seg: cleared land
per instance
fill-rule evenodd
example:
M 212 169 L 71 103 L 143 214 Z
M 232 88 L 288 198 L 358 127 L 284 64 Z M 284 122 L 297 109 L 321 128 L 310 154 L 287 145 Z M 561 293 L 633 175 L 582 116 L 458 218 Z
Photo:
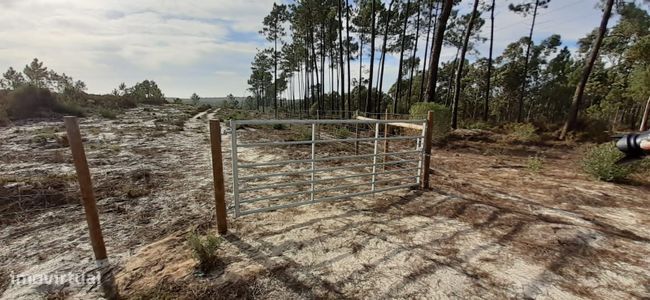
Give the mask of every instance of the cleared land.
M 132 297 L 229 298 L 236 296 L 254 298 L 449 298 L 587 298 L 606 299 L 650 297 L 650 184 L 642 177 L 625 185 L 595 182 L 580 173 L 578 150 L 566 145 L 521 146 L 504 143 L 498 135 L 481 131 L 457 132 L 446 146 L 434 149 L 432 191 L 402 191 L 253 215 L 231 220 L 231 233 L 227 235 L 220 254 L 223 264 L 212 273 L 198 276 L 185 238 L 188 230 L 214 231 L 209 144 L 206 120 L 209 114 L 169 107 L 153 107 L 133 109 L 117 120 L 87 119 L 82 122 L 91 171 L 94 175 L 105 238 L 111 260 L 117 264 L 117 278 L 122 294 Z M 67 148 L 55 138 L 63 129 L 60 122 L 39 122 L 0 129 L 2 196 L 14 199 L 16 187 L 51 187 L 50 178 L 56 178 L 62 199 L 30 198 L 33 205 L 17 208 L 10 202 L 2 202 L 0 273 L 42 273 L 92 269 L 93 261 L 81 208 L 76 202 L 74 175 Z M 8 287 L 2 298 L 35 297 L 59 294 L 74 297 L 98 297 L 95 289 L 54 287 Z M 294 159 L 302 153 L 299 148 L 279 151 L 243 152 L 243 160 Z M 243 138 L 287 134 L 270 128 L 240 129 Z M 527 168 L 529 156 L 544 155 L 543 168 L 538 173 Z M 43 199 L 51 201 L 47 210 L 35 210 Z M 45 141 L 31 138 L 48 131 Z

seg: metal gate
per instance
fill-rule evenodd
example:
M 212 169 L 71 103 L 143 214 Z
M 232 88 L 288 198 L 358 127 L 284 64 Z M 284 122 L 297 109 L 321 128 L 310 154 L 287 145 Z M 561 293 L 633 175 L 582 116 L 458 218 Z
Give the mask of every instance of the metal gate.
M 250 214 L 382 192 L 419 186 L 424 154 L 422 143 L 425 136 L 426 120 L 386 120 L 364 119 L 362 120 L 230 120 L 232 172 L 232 192 L 235 217 Z M 289 125 L 289 130 L 298 129 L 309 130 L 311 137 L 300 140 L 269 140 L 265 138 L 258 138 L 251 141 L 239 136 L 237 128 L 245 128 L 239 131 L 247 132 L 246 128 L 263 127 L 273 125 L 275 129 L 286 129 L 281 126 Z M 305 158 L 246 162 L 239 156 L 248 148 L 270 148 L 274 151 L 287 150 L 287 155 L 299 156 L 303 149 Z M 337 136 L 321 130 L 322 127 L 346 128 L 347 132 L 354 125 L 354 138 Z M 328 145 L 334 149 L 343 148 L 346 155 L 323 155 L 320 150 Z M 403 127 L 395 137 L 388 134 L 389 126 Z M 387 152 L 389 142 L 399 144 L 393 152 Z M 354 143 L 354 153 L 346 154 L 353 151 L 345 148 Z M 288 192 L 272 193 L 284 189 L 298 189 Z M 360 147 L 372 153 L 359 154 Z M 382 123 L 384 131 L 383 137 L 380 135 Z M 384 142 L 380 153 L 380 141 Z M 340 162 L 344 165 L 332 166 Z

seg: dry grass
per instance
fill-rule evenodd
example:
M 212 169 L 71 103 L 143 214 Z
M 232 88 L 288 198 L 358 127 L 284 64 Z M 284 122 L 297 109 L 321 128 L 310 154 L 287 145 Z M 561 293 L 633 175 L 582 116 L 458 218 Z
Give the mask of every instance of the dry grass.
M 36 213 L 46 208 L 51 208 L 68 204 L 77 203 L 77 193 L 71 189 L 76 180 L 76 174 L 48 174 L 44 176 L 31 176 L 27 177 L 19 176 L 0 176 L 0 214 L 20 212 L 22 215 Z M 9 218 L 0 220 L 0 223 L 9 222 Z
M 11 283 L 10 272 L 7 270 L 3 268 L 0 268 L 0 295 L 8 288 Z

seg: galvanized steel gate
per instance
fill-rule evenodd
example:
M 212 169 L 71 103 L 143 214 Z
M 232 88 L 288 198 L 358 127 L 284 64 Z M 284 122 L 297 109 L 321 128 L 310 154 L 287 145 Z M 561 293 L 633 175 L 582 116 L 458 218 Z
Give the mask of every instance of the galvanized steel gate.
M 423 167 L 423 159 L 425 155 L 422 144 L 425 136 L 427 120 L 384 120 L 364 119 L 362 120 L 230 120 L 232 172 L 232 192 L 235 217 L 250 214 L 309 204 L 413 187 L 420 184 L 420 173 Z M 286 141 L 239 142 L 236 128 L 244 126 L 262 126 L 277 124 L 311 127 L 311 140 Z M 307 159 L 256 162 L 250 163 L 241 162 L 238 156 L 243 148 L 272 147 L 282 147 L 292 145 L 311 145 L 311 156 Z M 373 148 L 373 154 L 368 154 L 318 157 L 318 145 L 330 143 L 351 143 L 365 143 Z M 358 137 L 358 129 L 355 138 L 342 138 L 320 139 L 319 126 L 340 126 L 363 126 L 370 127 L 370 132 L 374 131 L 374 137 Z M 407 151 L 379 152 L 379 141 L 414 141 L 415 147 Z M 409 127 L 420 135 L 380 136 L 380 127 L 383 123 L 385 129 L 388 125 Z M 259 170 L 259 168 L 284 168 L 288 165 L 308 164 L 309 168 L 282 172 L 260 173 L 244 176 L 239 175 L 242 170 Z M 318 163 L 346 160 L 365 159 L 371 159 L 373 163 L 317 168 Z M 347 185 L 340 185 L 318 189 L 317 185 L 329 182 L 339 182 L 353 178 L 361 179 L 370 177 L 370 180 Z M 286 193 L 267 195 L 268 191 L 285 188 L 297 188 L 307 185 L 307 189 Z M 327 192 L 342 192 L 342 194 L 319 197 L 318 195 Z M 371 173 L 352 171 L 360 168 L 372 168 Z M 294 180 L 298 175 L 308 175 L 310 180 Z M 257 204 L 258 207 L 246 208 L 245 205 Z M 386 170 L 387 166 L 398 167 L 397 169 Z M 394 183 L 390 186 L 379 186 L 387 183 Z M 389 179 L 378 180 L 381 175 Z M 384 156 L 384 161 L 379 162 L 378 158 Z M 267 205 L 258 206 L 266 200 Z M 391 161 L 385 161 L 386 156 L 390 157 Z M 359 191 L 365 184 L 367 189 Z M 263 182 L 271 179 L 277 179 L 271 182 Z M 298 196 L 302 199 L 290 200 Z M 392 177 L 401 174 L 406 176 Z M 248 196 L 242 199 L 241 194 Z M 409 182 L 400 183 L 405 180 Z

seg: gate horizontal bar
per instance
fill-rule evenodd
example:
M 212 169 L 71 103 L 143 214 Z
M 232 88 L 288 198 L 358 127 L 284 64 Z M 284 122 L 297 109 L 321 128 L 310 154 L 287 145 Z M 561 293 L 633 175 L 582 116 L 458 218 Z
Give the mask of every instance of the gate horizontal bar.
M 320 144 L 324 143 L 347 142 L 355 142 L 374 141 L 397 140 L 415 140 L 420 139 L 425 137 L 423 136 L 397 136 L 399 137 L 373 138 L 366 138 L 344 139 L 331 139 L 325 140 L 303 141 L 296 141 L 266 142 L 254 143 L 242 144 L 238 144 L 237 147 L 243 147 L 241 148 L 250 147 L 276 146 L 291 145 L 309 145 L 313 143 Z
M 305 194 L 313 192 L 309 190 L 307 191 L 303 191 L 288 193 L 285 194 L 268 196 L 250 199 L 240 200 L 240 203 L 252 203 L 267 200 L 273 200 L 291 196 Z M 313 193 L 325 192 L 335 190 L 345 190 L 350 188 L 359 187 L 363 187 L 362 183 L 357 183 L 355 184 L 339 186 L 323 189 L 318 190 L 314 190 Z
M 374 191 L 368 191 L 336 196 L 328 197 L 317 199 L 313 201 L 307 201 L 292 203 L 281 205 L 256 209 L 245 211 L 241 211 L 239 215 L 245 215 L 257 213 L 262 212 L 272 211 L 280 209 L 287 208 L 295 207 L 304 205 L 317 203 L 325 201 L 330 201 L 347 198 L 381 192 L 395 190 L 416 186 L 419 184 L 407 184 L 403 185 L 381 189 L 377 189 Z
M 413 176 L 407 176 L 399 178 L 397 178 L 386 180 L 376 181 L 375 184 L 391 182 L 399 181 L 403 180 L 408 179 L 418 178 L 420 176 L 411 175 Z
M 250 188 L 240 189 L 239 192 L 245 192 L 261 190 L 278 188 L 296 186 L 303 185 L 307 185 L 312 183 L 316 183 L 328 181 L 345 179 L 361 177 L 365 177 L 375 175 L 392 174 L 396 173 L 409 172 L 413 171 L 414 169 L 400 169 L 398 170 L 394 170 L 375 173 L 371 173 L 359 174 L 337 177 L 318 179 L 313 181 L 309 180 L 304 181 L 294 182 L 279 184 L 275 184 L 255 186 Z M 420 168 L 415 168 L 419 171 Z
M 377 156 L 388 155 L 392 156 L 404 154 L 412 154 L 421 153 L 421 151 L 406 151 L 402 152 L 398 152 L 375 154 L 356 155 L 348 156 L 331 157 L 319 158 L 312 160 L 313 159 L 295 160 L 277 161 L 260 163 L 248 164 L 241 164 L 237 167 L 244 168 L 250 168 L 263 166 L 278 165 L 287 164 L 306 163 L 327 161 L 334 160 L 343 159 L 347 159 L 364 158 Z
M 235 125 L 266 125 L 281 124 L 304 125 L 310 125 L 314 124 L 318 125 L 333 124 L 331 125 L 346 124 L 373 124 L 396 123 L 394 122 L 417 124 L 422 124 L 427 121 L 423 119 L 421 120 L 351 120 L 353 119 L 345 120 L 299 120 L 293 119 L 295 120 L 231 120 L 231 123 Z
M 294 171 L 292 172 L 276 173 L 248 176 L 236 178 L 240 180 L 245 180 L 265 178 L 277 176 L 284 176 L 289 175 L 302 174 L 314 172 L 318 172 L 331 171 L 345 169 L 372 167 L 374 165 L 391 165 L 398 164 L 415 162 L 419 162 L 419 160 L 407 160 L 390 162 L 373 164 L 356 165 L 350 166 L 345 166 L 328 168 L 309 170 Z

